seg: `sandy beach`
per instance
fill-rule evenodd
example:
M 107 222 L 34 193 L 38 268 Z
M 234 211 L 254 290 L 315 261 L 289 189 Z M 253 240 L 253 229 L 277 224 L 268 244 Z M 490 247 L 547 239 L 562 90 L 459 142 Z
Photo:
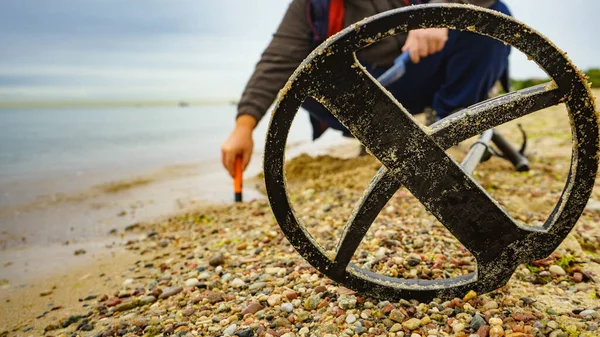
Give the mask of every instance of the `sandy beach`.
M 382 301 L 360 295 L 337 284 L 317 272 L 290 245 L 275 220 L 261 191 L 260 156 L 246 175 L 247 200 L 241 204 L 216 203 L 195 198 L 200 179 L 215 180 L 215 176 L 188 173 L 198 167 L 178 167 L 167 173 L 157 172 L 130 182 L 103 186 L 117 194 L 131 196 L 120 200 L 138 200 L 142 194 L 149 200 L 143 205 L 113 204 L 98 208 L 112 222 L 86 240 L 22 250 L 14 248 L 2 252 L 0 336 L 167 336 L 385 336 L 599 336 L 600 311 L 600 190 L 595 188 L 587 208 L 567 240 L 547 259 L 520 266 L 506 286 L 488 294 L 471 293 L 464 298 L 426 303 L 403 300 L 398 302 Z M 452 278 L 475 270 L 474 257 L 405 189 L 400 189 L 384 208 L 362 242 L 351 262 L 378 273 L 410 279 Z M 347 140 L 332 147 L 315 144 L 291 149 L 286 169 L 292 204 L 312 235 L 326 250 L 334 248 L 345 222 L 364 189 L 380 166 L 371 156 L 357 157 L 357 144 Z M 562 191 L 569 166 L 571 147 L 568 118 L 563 105 L 538 112 L 519 120 L 529 135 L 530 172 L 516 173 L 509 163 L 496 157 L 480 165 L 473 176 L 516 219 L 526 224 L 538 224 L 548 217 Z M 88 207 L 110 194 L 103 193 L 77 202 L 65 202 L 63 207 Z M 516 143 L 521 137 L 514 122 L 498 128 Z M 459 161 L 468 151 L 469 141 L 448 151 Z M 174 200 L 168 207 L 155 207 L 150 200 L 159 195 Z M 222 186 L 215 185 L 215 193 L 231 194 L 229 181 Z M 223 175 L 217 163 L 205 170 Z M 44 212 L 34 216 L 50 216 Z

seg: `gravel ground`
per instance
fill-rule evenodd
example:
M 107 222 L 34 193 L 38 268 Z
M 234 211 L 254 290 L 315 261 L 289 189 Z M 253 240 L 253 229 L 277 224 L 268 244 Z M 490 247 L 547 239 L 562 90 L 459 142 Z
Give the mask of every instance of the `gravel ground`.
M 8 327 L 0 335 L 65 336 L 276 336 L 281 337 L 332 336 L 511 336 L 599 336 L 600 307 L 600 196 L 596 188 L 588 207 L 567 239 L 548 258 L 520 266 L 506 286 L 486 294 L 469 293 L 463 298 L 425 303 L 408 300 L 392 302 L 365 297 L 329 280 L 304 261 L 283 236 L 265 199 L 224 207 L 211 207 L 156 223 L 138 225 L 129 230 L 142 236 L 127 242 L 126 249 L 140 258 L 119 273 L 121 283 L 109 292 L 99 293 L 91 287 L 87 298 L 81 298 L 78 309 L 61 312 L 63 318 L 41 326 L 35 318 L 27 318 Z M 401 188 L 382 211 L 355 254 L 352 262 L 381 274 L 411 279 L 450 278 L 473 271 L 476 263 L 470 253 L 405 190 Z M 479 167 L 474 176 L 516 219 L 526 224 L 536 224 L 546 219 L 561 193 L 568 171 L 570 156 L 568 123 L 562 107 L 554 107 L 520 120 L 530 133 L 531 172 L 518 174 L 503 159 L 493 158 Z M 320 244 L 327 249 L 332 249 L 355 203 L 379 166 L 372 157 L 348 159 L 300 156 L 287 164 L 291 198 L 297 213 Z M 514 123 L 501 127 L 511 139 L 519 139 Z M 466 153 L 468 143 L 449 151 L 458 159 Z M 108 275 L 93 274 L 100 279 Z

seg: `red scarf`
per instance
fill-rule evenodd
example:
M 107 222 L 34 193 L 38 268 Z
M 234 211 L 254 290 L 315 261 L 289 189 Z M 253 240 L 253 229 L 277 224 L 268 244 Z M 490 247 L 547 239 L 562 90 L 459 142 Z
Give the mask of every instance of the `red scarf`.
M 329 6 L 329 13 L 328 32 L 327 31 L 328 37 L 333 35 L 342 30 L 344 21 L 344 5 L 343 0 L 331 0 Z

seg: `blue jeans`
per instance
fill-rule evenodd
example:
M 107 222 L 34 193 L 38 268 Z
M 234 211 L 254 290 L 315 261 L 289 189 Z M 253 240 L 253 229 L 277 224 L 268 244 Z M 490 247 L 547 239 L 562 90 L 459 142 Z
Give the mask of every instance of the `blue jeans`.
M 447 42 L 441 51 L 422 60 L 417 64 L 408 63 L 405 75 L 387 87 L 394 97 L 412 114 L 422 113 L 426 107 L 431 107 L 436 113 L 438 119 L 446 117 L 457 109 L 464 108 L 482 101 L 488 98 L 488 94 L 494 85 L 508 70 L 508 58 L 511 47 L 497 40 L 476 33 L 450 30 Z M 351 136 L 348 130 L 324 107 L 312 98 L 307 98 L 302 106 L 309 112 L 313 129 L 313 139 L 320 137 L 327 127 L 342 131 L 345 136 Z M 491 9 L 510 15 L 510 11 L 503 2 L 498 1 Z M 387 68 L 377 68 L 365 65 L 366 69 L 376 78 L 385 72 Z

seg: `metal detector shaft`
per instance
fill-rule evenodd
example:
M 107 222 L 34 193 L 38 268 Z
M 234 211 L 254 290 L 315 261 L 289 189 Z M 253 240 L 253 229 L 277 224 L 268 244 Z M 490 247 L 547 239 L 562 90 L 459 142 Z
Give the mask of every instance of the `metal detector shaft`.
M 497 132 L 493 132 L 492 141 L 498 148 L 501 151 L 505 158 L 509 160 L 514 166 L 517 171 L 521 172 L 529 170 L 529 163 L 527 158 L 516 149 L 503 137 Z
M 484 131 L 478 140 L 478 141 L 473 144 L 470 150 L 467 155 L 462 162 L 461 165 L 466 172 L 471 175 L 474 171 L 477 166 L 482 160 L 488 151 L 489 144 L 492 139 L 494 133 L 493 129 L 489 129 Z

